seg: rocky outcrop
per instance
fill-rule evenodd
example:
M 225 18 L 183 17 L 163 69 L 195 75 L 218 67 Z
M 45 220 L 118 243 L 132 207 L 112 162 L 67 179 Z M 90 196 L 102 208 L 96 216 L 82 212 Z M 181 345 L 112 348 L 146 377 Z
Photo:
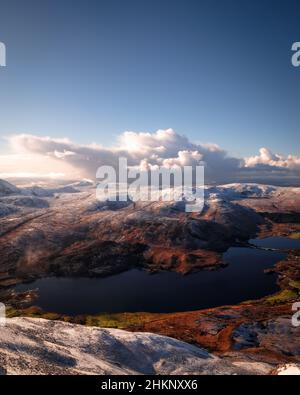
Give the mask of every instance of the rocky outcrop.
M 272 366 L 266 363 L 246 361 L 241 357 L 236 357 L 234 362 L 230 360 L 220 358 L 209 353 L 205 350 L 171 338 L 148 333 L 135 333 L 114 329 L 103 329 L 41 319 L 16 318 L 7 320 L 6 326 L 1 328 L 0 335 L 0 370 L 2 374 L 95 374 L 99 375 L 110 374 L 216 374 L 267 374 L 272 371 Z
M 292 303 L 276 305 L 265 304 L 261 303 L 245 303 L 235 306 L 227 306 L 198 311 L 173 313 L 144 322 L 131 327 L 131 330 L 151 332 L 173 337 L 198 345 L 214 352 L 233 357 L 235 353 L 244 354 L 245 358 L 249 358 L 258 361 L 275 364 L 296 361 L 300 364 L 300 337 L 299 328 L 293 327 L 291 322 L 292 312 Z
M 300 375 L 300 365 L 292 364 L 286 364 L 280 366 L 273 371 L 272 374 L 279 375 Z

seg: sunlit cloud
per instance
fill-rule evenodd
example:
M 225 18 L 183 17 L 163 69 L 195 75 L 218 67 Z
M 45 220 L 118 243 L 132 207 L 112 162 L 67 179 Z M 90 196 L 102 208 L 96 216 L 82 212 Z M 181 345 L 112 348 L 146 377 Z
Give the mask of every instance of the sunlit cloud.
M 9 178 L 13 177 L 20 178 L 24 177 L 29 178 L 42 178 L 46 177 L 51 178 L 67 178 L 71 176 L 79 177 L 80 175 L 77 170 L 67 163 L 63 163 L 54 159 L 46 154 L 28 153 L 23 152 L 6 155 L 0 155 L 0 178 Z
M 289 155 L 285 157 L 281 155 L 273 153 L 270 149 L 266 148 L 261 148 L 259 151 L 259 155 L 246 158 L 245 161 L 245 166 L 251 168 L 259 167 L 261 165 L 269 166 L 270 168 L 283 169 L 288 169 L 298 171 L 300 171 L 300 156 Z
M 157 130 L 153 133 L 145 132 L 140 133 L 128 131 L 121 134 L 116 145 L 110 149 L 97 144 L 85 145 L 79 145 L 68 139 L 60 139 L 23 134 L 13 136 L 8 138 L 14 154 L 0 156 L 1 174 L 58 174 L 62 177 L 73 178 L 95 178 L 97 168 L 102 165 L 109 165 L 117 167 L 119 157 L 126 157 L 130 166 L 139 166 L 144 169 L 160 166 L 171 167 L 201 164 L 205 165 L 206 182 L 225 182 L 238 181 L 252 174 L 274 177 L 274 173 L 279 172 L 281 177 L 292 175 L 300 173 L 300 157 L 291 155 L 284 157 L 278 154 L 273 154 L 268 148 L 262 148 L 259 155 L 246 158 L 238 158 L 230 157 L 225 150 L 216 144 L 203 144 L 191 142 L 188 138 L 177 133 L 173 129 Z

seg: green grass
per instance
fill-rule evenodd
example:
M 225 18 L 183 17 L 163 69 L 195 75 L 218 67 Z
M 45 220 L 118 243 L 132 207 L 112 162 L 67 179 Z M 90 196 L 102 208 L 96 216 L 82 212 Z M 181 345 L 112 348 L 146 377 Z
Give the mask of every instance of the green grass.
M 141 325 L 143 323 L 152 321 L 158 318 L 159 314 L 143 313 L 123 313 L 111 314 L 104 313 L 96 315 L 88 315 L 85 320 L 85 324 L 89 326 L 96 326 L 109 328 L 113 328 L 124 329 L 133 326 Z
M 39 308 L 34 306 L 24 309 L 17 309 L 7 305 L 6 313 L 8 318 L 19 317 L 21 316 L 35 318 L 42 318 L 52 320 L 58 320 L 91 326 L 123 329 L 136 326 L 148 322 L 156 320 L 162 317 L 165 314 L 145 313 L 117 313 L 115 314 L 103 313 L 95 315 L 87 315 L 69 316 L 57 314 L 58 313 L 45 312 Z
M 289 285 L 292 289 L 297 290 L 300 295 L 300 281 L 291 280 L 289 283 Z
M 297 298 L 298 294 L 298 292 L 293 290 L 288 289 L 284 289 L 279 292 L 273 295 L 268 297 L 265 299 L 266 303 L 271 304 L 277 304 L 290 301 Z

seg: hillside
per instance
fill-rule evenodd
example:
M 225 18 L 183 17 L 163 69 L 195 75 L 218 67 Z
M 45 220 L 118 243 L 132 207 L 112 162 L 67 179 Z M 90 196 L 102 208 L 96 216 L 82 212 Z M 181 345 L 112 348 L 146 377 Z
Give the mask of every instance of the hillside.
M 15 193 L 0 198 L 0 214 L 2 215 L 0 227 L 0 246 L 2 253 L 0 259 L 0 272 L 9 272 L 16 277 L 38 276 L 47 274 L 101 276 L 123 271 L 135 266 L 140 266 L 152 271 L 169 270 L 185 273 L 205 268 L 214 268 L 222 265 L 221 254 L 233 245 L 244 243 L 256 234 L 263 228 L 270 233 L 287 231 L 287 226 L 278 227 L 272 220 L 272 215 L 286 216 L 286 222 L 292 222 L 300 205 L 300 188 L 276 187 L 254 184 L 234 184 L 205 188 L 205 206 L 202 213 L 185 213 L 184 202 L 139 202 L 134 205 L 132 202 L 100 202 L 96 200 L 95 188 L 93 184 L 84 182 L 76 184 L 76 190 L 72 184 L 53 188 L 34 186 L 20 190 L 13 186 L 9 187 Z M 290 231 L 299 229 L 296 222 Z

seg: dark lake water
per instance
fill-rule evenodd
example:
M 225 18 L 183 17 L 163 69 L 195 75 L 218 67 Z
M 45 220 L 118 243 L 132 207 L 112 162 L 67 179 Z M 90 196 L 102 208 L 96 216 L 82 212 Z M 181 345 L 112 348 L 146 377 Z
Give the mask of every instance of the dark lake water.
M 228 262 L 229 266 L 216 271 L 204 271 L 184 276 L 176 273 L 168 272 L 150 274 L 142 270 L 134 269 L 115 275 L 104 278 L 43 278 L 29 284 L 21 284 L 16 287 L 17 292 L 38 288 L 39 296 L 35 304 L 48 311 L 71 315 L 84 314 L 93 314 L 103 312 L 136 312 L 140 311 L 153 312 L 171 312 L 186 311 L 237 303 L 250 299 L 257 299 L 277 291 L 276 275 L 264 274 L 264 269 L 272 267 L 276 262 L 284 258 L 286 254 L 278 251 L 268 251 L 256 249 L 235 247 L 228 250 L 224 255 L 224 261 Z
M 266 237 L 268 238 L 258 239 L 253 239 L 249 240 L 249 243 L 259 247 L 265 248 L 280 249 L 300 249 L 300 239 L 294 239 L 286 237 Z

